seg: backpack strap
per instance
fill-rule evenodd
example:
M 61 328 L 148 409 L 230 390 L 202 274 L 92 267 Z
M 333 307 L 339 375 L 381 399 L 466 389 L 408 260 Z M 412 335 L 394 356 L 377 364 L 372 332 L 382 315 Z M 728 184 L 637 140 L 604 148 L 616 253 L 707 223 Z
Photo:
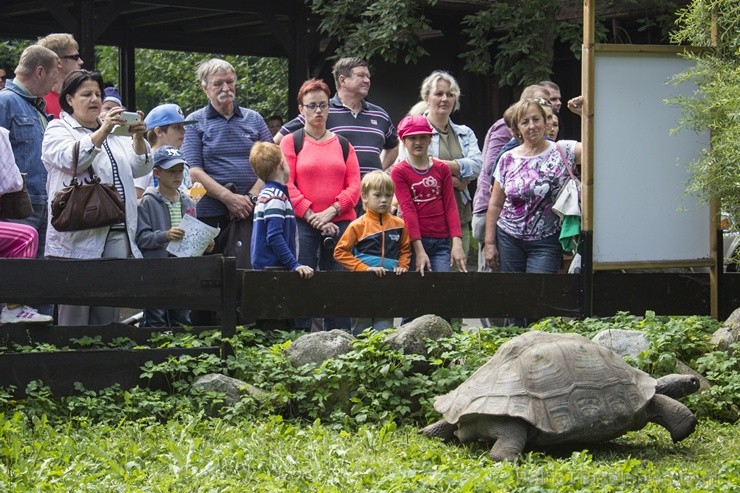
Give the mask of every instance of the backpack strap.
M 296 157 L 302 149 L 304 143 L 305 133 L 303 127 L 292 133 L 294 140 L 294 150 Z
M 305 136 L 304 128 L 300 128 L 292 133 L 294 140 L 294 151 L 296 156 L 299 154 L 303 147 Z M 349 148 L 350 144 L 348 140 L 344 137 L 338 134 L 336 134 L 338 138 L 340 145 L 342 149 L 343 157 L 346 164 L 349 154 Z
M 346 163 L 349 155 L 349 146 L 350 144 L 348 140 L 344 137 L 338 134 L 336 134 L 340 143 L 342 150 L 345 163 Z

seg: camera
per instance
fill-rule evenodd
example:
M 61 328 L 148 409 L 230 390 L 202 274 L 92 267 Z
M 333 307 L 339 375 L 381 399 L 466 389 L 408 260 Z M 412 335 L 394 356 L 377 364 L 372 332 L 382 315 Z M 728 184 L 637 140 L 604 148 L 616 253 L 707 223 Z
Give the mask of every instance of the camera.
M 336 240 L 335 236 L 322 236 L 321 241 L 321 243 L 324 248 L 329 250 L 334 248 L 336 244 Z

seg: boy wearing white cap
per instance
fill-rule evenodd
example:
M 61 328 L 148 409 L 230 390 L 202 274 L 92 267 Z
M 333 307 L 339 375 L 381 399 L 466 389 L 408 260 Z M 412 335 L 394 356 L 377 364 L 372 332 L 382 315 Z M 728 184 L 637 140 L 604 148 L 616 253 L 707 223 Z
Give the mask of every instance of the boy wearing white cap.
M 180 107 L 176 104 L 169 103 L 160 105 L 152 109 L 145 118 L 145 122 L 147 127 L 147 139 L 151 146 L 153 153 L 162 146 L 170 146 L 180 150 L 183 141 L 185 132 L 184 125 L 194 123 L 194 121 L 186 121 L 183 113 Z M 135 179 L 135 184 L 138 198 L 141 198 L 145 190 L 151 186 L 156 186 L 156 180 L 152 173 L 145 176 Z M 186 167 L 183 179 L 186 188 L 190 188 L 191 185 L 189 175 Z

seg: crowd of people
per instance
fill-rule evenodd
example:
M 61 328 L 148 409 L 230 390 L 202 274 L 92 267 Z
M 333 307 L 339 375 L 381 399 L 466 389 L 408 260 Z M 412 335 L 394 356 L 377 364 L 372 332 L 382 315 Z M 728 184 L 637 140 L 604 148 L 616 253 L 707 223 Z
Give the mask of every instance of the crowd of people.
M 233 254 L 224 235 L 236 234 L 248 247 L 242 268 L 290 270 L 307 279 L 317 271 L 370 271 L 377 275 L 468 270 L 467 254 L 477 241 L 478 271 L 556 273 L 561 267 L 560 219 L 551 209 L 570 172 L 580 165 L 581 143 L 557 140 L 561 96 L 559 86 L 548 80 L 525 88 L 520 98 L 487 132 L 482 150 L 472 129 L 451 119 L 462 103 L 460 85 L 450 73 L 436 69 L 420 84 L 420 99 L 396 127 L 385 110 L 367 100 L 372 78 L 367 62 L 359 58 L 341 58 L 332 67 L 336 93 L 321 79 L 307 79 L 297 93 L 299 115 L 285 124 L 279 115 L 263 116 L 237 102 L 237 72 L 227 61 L 215 58 L 200 63 L 195 74 L 207 98 L 206 105 L 185 116 L 175 101 L 161 104 L 131 123 L 119 93 L 95 72 L 84 70 L 76 40 L 69 34 L 52 34 L 23 50 L 12 80 L 2 71 L 4 89 L 0 90 L 0 195 L 20 190 L 25 182 L 34 212 L 28 217 L 0 221 L 0 257 L 78 259 L 168 257 L 167 245 L 184 237 L 181 221 L 186 214 L 222 231 L 205 253 Z M 114 186 L 124 203 L 125 217 L 119 224 L 76 231 L 57 231 L 52 225 L 49 211 L 54 195 L 73 180 L 73 161 L 80 180 L 92 173 Z M 119 320 L 117 308 L 77 306 L 25 306 L 5 304 L 0 322 L 57 323 L 61 325 L 105 325 Z M 334 319 L 293 320 L 296 327 L 314 330 L 343 329 L 357 334 L 370 327 L 378 330 L 392 325 L 392 319 Z M 153 327 L 208 323 L 201 313 L 164 309 L 145 309 L 143 324 Z M 583 100 L 574 97 L 567 106 L 578 114 Z

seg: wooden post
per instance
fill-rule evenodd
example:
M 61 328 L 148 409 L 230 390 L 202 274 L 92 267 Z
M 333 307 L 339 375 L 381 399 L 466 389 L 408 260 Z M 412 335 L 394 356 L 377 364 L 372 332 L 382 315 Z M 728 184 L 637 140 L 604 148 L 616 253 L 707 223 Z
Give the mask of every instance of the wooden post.
M 584 0 L 582 60 L 582 87 L 583 101 L 581 129 L 582 150 L 581 167 L 582 192 L 581 203 L 582 214 L 581 219 L 582 253 L 582 311 L 585 316 L 593 314 L 593 195 L 594 115 L 594 105 L 595 35 L 595 0 Z

